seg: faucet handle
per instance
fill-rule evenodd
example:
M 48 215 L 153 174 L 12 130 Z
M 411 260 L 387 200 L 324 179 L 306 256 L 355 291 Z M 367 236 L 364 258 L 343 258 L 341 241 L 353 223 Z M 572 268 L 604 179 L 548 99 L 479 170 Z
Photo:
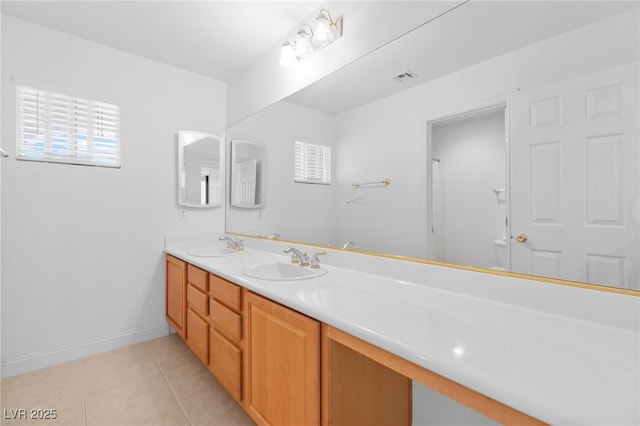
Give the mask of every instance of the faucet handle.
M 238 251 L 244 251 L 244 240 L 239 240 L 239 239 L 235 241 L 235 250 Z
M 314 269 L 318 269 L 320 267 L 319 262 L 320 262 L 318 256 L 327 254 L 327 252 L 316 252 L 312 257 L 310 261 L 310 267 Z

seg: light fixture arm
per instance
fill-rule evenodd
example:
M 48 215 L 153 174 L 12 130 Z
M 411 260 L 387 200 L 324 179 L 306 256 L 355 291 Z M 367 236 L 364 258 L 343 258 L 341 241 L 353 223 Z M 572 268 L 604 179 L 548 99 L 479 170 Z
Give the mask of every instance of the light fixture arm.
M 313 37 L 313 30 L 310 25 L 306 24 L 303 24 L 298 31 L 297 35 L 302 34 L 304 34 L 305 33 L 311 37 Z

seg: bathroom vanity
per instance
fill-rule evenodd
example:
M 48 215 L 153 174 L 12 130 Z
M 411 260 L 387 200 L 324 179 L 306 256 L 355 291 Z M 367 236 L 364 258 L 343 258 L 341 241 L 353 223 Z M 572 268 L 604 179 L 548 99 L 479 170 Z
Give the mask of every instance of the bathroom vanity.
M 304 279 L 252 279 L 244 272 L 256 265 L 289 263 L 289 257 L 281 254 L 287 243 L 248 238 L 244 253 L 225 256 L 193 256 L 194 248 L 208 244 L 220 244 L 216 239 L 167 238 L 167 321 L 257 424 L 411 424 L 413 380 L 501 424 L 638 424 L 639 375 L 638 360 L 640 339 L 636 323 L 640 309 L 637 297 L 523 280 L 514 291 L 513 278 L 494 273 L 480 273 L 335 250 L 323 257 L 323 274 Z M 589 312 L 589 299 L 606 298 L 611 312 Z M 571 308 L 570 296 L 581 308 Z M 310 245 L 309 254 L 319 249 Z

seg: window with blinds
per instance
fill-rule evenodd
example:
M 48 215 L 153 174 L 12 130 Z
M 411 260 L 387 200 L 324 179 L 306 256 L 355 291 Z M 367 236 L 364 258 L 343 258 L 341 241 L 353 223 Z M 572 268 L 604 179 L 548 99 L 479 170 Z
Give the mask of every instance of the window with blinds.
M 317 145 L 299 141 L 295 141 L 295 182 L 303 183 L 324 184 L 331 184 L 331 148 L 327 146 Z
M 17 89 L 17 159 L 25 160 L 120 168 L 120 109 L 117 105 L 65 95 L 27 86 L 19 85 Z

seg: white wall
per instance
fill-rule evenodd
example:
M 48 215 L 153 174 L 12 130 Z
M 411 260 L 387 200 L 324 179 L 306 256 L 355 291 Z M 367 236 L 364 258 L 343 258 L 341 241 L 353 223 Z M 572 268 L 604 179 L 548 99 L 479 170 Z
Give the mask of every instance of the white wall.
M 412 420 L 412 426 L 459 426 L 463 425 L 474 426 L 494 426 L 499 424 L 495 421 L 429 388 L 414 380 L 412 386 L 413 405 Z
M 6 159 L 0 158 L 0 378 L 3 377 L 2 354 L 2 343 L 3 339 L 2 326 L 2 294 L 2 246 L 2 192 L 1 187 L 2 165 L 5 160 Z M 3 134 L 3 121 L 4 120 L 0 119 L 0 138 Z M 0 48 L 0 71 L 2 68 L 2 64 L 1 45 Z M 0 34 L 2 34 L 2 19 L 0 19 Z M 0 118 L 2 113 L 2 104 L 1 100 L 0 101 Z M 0 83 L 0 100 L 3 91 Z M 4 148 L 2 141 L 0 139 L 0 147 Z
M 179 222 L 176 198 L 176 135 L 179 130 L 197 130 L 223 136 L 225 124 L 225 83 L 181 70 L 2 15 L 2 141 L 13 157 L 2 166 L 2 374 L 7 376 L 165 334 L 169 331 L 165 321 L 163 239 L 166 234 L 224 231 L 224 210 L 187 210 L 187 221 Z M 111 169 L 15 161 L 15 89 L 12 76 L 30 78 L 104 95 L 119 102 L 122 108 L 122 169 Z
M 506 188 L 506 164 L 507 152 L 505 138 L 505 117 L 504 110 L 487 115 L 442 123 L 433 127 L 432 141 L 433 147 L 432 156 L 440 160 L 437 164 L 438 184 L 434 184 L 434 210 L 438 210 L 437 221 L 434 217 L 434 236 L 437 240 L 435 260 L 485 268 L 497 265 L 495 254 L 494 240 L 504 238 L 505 226 L 505 213 L 504 204 L 492 190 L 496 188 Z M 503 193 L 500 199 L 504 200 Z
M 279 233 L 282 239 L 291 239 L 304 241 L 333 242 L 333 216 L 326 213 L 332 202 L 331 185 L 302 184 L 294 182 L 294 141 L 298 138 L 303 141 L 323 145 L 334 146 L 333 116 L 284 101 L 282 101 L 228 129 L 227 140 L 241 139 L 262 143 L 266 148 L 266 205 L 260 209 L 242 209 L 228 206 L 227 229 L 232 231 L 264 236 Z

